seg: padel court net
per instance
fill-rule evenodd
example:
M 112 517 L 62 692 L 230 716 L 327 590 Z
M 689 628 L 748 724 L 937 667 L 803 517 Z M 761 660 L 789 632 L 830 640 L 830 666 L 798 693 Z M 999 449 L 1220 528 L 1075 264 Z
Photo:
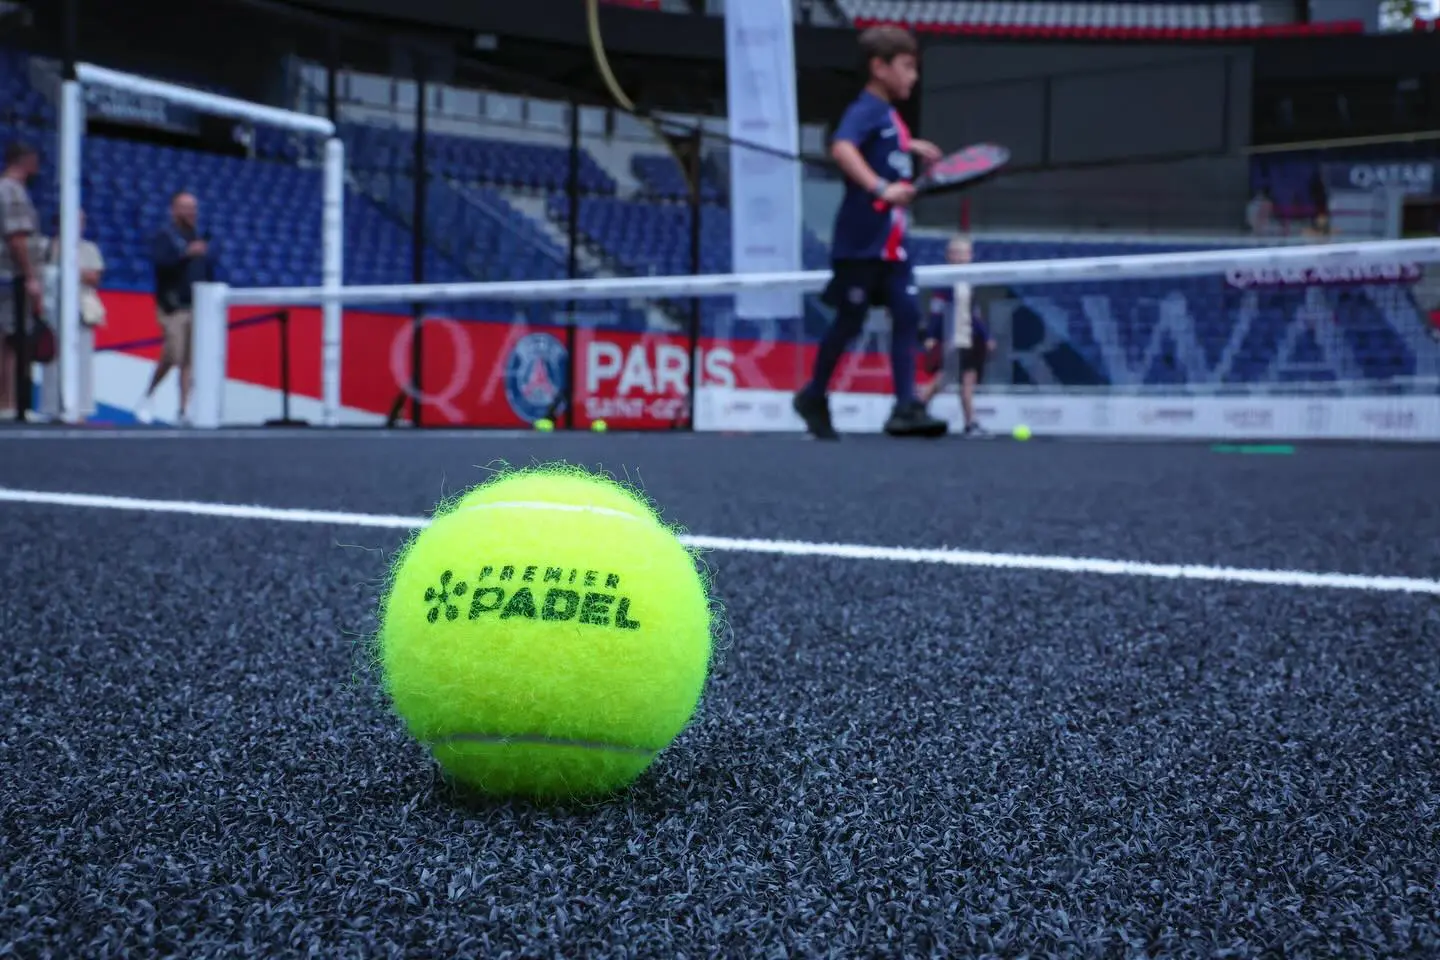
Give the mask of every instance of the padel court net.
M 251 425 L 275 419 L 287 399 L 291 417 L 317 423 L 523 429 L 549 417 L 561 428 L 587 429 L 596 421 L 625 430 L 800 431 L 789 396 L 808 379 L 815 349 L 832 316 L 819 297 L 827 272 L 751 277 L 717 275 L 413 286 L 275 289 L 197 288 L 197 421 L 203 426 Z M 1440 241 L 1410 241 L 1146 251 L 1079 257 L 1037 257 L 1041 244 L 980 239 L 975 265 L 916 267 L 923 312 L 956 281 L 972 283 L 979 314 L 994 344 L 977 403 L 977 418 L 992 431 L 1026 423 L 1039 435 L 1440 440 L 1440 306 L 1435 293 Z M 831 382 L 833 419 L 841 432 L 877 432 L 890 408 L 889 315 L 876 309 Z M 337 297 L 342 307 L 340 350 L 322 351 L 321 307 Z M 931 410 L 960 424 L 958 398 L 952 387 L 933 400 Z M 247 316 L 283 311 L 282 325 L 244 325 Z M 339 406 L 323 404 L 327 383 L 338 387 Z

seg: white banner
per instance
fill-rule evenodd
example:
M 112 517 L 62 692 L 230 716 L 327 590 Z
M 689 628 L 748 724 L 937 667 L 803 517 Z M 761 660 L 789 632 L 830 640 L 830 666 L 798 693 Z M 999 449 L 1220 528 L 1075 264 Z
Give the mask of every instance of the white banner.
M 1018 424 L 1028 425 L 1037 437 L 1051 436 L 1218 440 L 1362 440 L 1440 442 L 1440 395 L 1414 395 L 1359 397 L 1148 397 L 1132 395 L 982 394 L 975 399 L 976 419 L 989 431 L 1006 435 Z M 698 429 L 710 431 L 799 431 L 805 428 L 791 408 L 786 391 L 708 387 L 700 392 L 696 412 Z M 830 399 L 833 421 L 840 432 L 879 433 L 894 399 L 880 394 L 832 393 Z M 929 405 L 932 413 L 949 421 L 953 432 L 964 429 L 956 395 L 946 392 Z
M 795 157 L 800 148 L 794 42 L 794 26 L 791 0 L 726 0 L 725 9 L 730 186 L 733 271 L 737 273 L 765 273 L 802 270 L 801 168 Z M 802 296 L 794 290 L 745 292 L 735 295 L 736 315 L 748 319 L 768 319 L 801 316 Z M 763 150 L 744 147 L 742 143 L 759 145 Z

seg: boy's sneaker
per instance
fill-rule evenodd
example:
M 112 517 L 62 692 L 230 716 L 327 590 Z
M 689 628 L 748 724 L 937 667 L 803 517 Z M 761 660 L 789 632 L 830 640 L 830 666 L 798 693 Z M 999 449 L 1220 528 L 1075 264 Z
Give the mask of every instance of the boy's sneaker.
M 973 422 L 966 425 L 963 432 L 963 436 L 968 439 L 988 439 L 992 437 L 991 433 L 983 428 L 979 423 Z
M 934 417 L 929 414 L 924 405 L 917 400 L 902 404 L 898 402 L 884 426 L 885 433 L 892 436 L 942 437 L 948 432 L 948 422 Z
M 818 396 L 806 390 L 802 390 L 794 395 L 792 406 L 796 413 L 803 419 L 810 434 L 818 440 L 838 440 L 839 436 L 833 427 L 827 397 L 822 395 Z

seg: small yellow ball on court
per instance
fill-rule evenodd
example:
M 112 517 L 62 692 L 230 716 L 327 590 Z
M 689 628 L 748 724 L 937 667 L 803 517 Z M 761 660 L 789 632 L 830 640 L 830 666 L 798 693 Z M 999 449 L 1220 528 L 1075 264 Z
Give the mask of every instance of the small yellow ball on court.
M 1032 432 L 1028 425 L 1020 424 L 1014 427 L 1012 433 L 1015 440 L 1022 441 L 1029 440 L 1032 436 Z
M 542 432 L 550 432 L 554 430 L 554 422 L 548 418 L 542 418 L 535 421 L 533 425 L 535 430 Z
M 607 423 L 602 419 L 597 419 L 591 423 L 591 430 L 594 432 L 598 432 L 602 433 L 607 431 L 608 427 Z

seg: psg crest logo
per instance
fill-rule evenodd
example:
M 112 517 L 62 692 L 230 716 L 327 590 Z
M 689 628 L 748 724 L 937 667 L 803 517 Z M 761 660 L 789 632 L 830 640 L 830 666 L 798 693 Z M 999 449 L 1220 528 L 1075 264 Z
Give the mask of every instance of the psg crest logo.
M 517 416 L 529 423 L 548 415 L 557 398 L 563 394 L 566 380 L 566 348 L 562 342 L 548 333 L 533 333 L 521 338 L 512 348 L 505 365 L 505 388 L 508 403 Z

